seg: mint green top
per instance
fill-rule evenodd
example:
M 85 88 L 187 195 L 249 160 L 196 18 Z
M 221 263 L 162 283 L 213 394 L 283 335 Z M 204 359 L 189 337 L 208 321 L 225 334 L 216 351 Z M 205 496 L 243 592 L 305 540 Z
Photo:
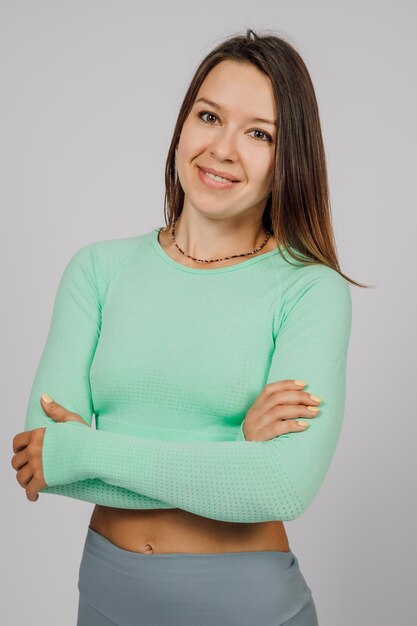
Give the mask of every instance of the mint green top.
M 77 250 L 66 265 L 57 290 L 49 331 L 33 382 L 25 420 L 25 430 L 46 426 L 42 456 L 46 487 L 42 491 L 109 506 L 133 509 L 159 509 L 180 508 L 207 518 L 233 522 L 255 522 L 295 519 L 301 515 L 315 498 L 332 461 L 341 430 L 345 404 L 346 366 L 351 324 L 351 298 L 349 284 L 338 272 L 322 264 L 307 266 L 286 254 L 283 247 L 220 269 L 189 268 L 173 260 L 159 244 L 157 228 L 138 236 L 93 242 Z M 302 379 L 309 384 L 303 389 L 322 398 L 319 415 L 309 420 L 309 428 L 262 441 L 246 441 L 241 426 L 246 413 L 267 383 L 286 379 Z M 76 422 L 58 423 L 45 415 L 39 401 L 43 391 L 69 410 L 78 413 L 90 426 L 95 415 L 95 428 Z

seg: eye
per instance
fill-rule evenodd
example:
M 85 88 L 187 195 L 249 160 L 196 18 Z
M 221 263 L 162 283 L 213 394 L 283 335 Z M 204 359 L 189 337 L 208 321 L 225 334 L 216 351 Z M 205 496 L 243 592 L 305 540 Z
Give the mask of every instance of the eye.
M 259 133 L 265 137 L 264 139 L 260 139 L 259 137 L 254 137 L 256 140 L 261 141 L 272 142 L 272 136 L 267 133 L 266 132 L 259 129 L 255 129 L 253 130 L 248 132 L 254 133 L 252 132 Z M 204 114 L 205 115 L 211 116 L 218 119 L 217 115 L 211 112 L 207 111 L 200 111 L 197 115 L 204 123 L 209 124 L 211 123 L 206 121 L 203 118 Z
M 255 129 L 249 132 L 261 133 L 264 137 L 265 135 L 266 139 L 261 139 L 261 141 L 267 141 L 271 142 L 272 141 L 272 137 L 267 133 L 264 131 L 257 129 Z
M 198 117 L 204 121 L 205 121 L 202 117 L 204 115 L 210 115 L 217 118 L 218 117 L 214 114 L 210 112 L 206 111 L 202 111 L 198 113 Z M 204 122 L 206 123 L 208 122 Z

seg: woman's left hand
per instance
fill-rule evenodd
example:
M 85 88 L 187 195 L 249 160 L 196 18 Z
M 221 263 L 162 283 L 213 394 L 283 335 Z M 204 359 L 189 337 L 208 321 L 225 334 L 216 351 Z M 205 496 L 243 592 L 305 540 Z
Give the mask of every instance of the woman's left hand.
M 31 501 L 37 501 L 39 497 L 38 491 L 48 486 L 45 481 L 43 472 L 42 453 L 44 437 L 46 427 L 41 427 L 19 433 L 13 438 L 13 450 L 15 453 L 11 461 L 12 467 L 17 471 L 16 478 L 19 483 L 26 491 L 27 498 Z M 40 401 L 45 414 L 57 422 L 79 421 L 89 427 L 89 424 L 79 415 L 66 409 L 51 399 L 48 403 L 42 396 Z

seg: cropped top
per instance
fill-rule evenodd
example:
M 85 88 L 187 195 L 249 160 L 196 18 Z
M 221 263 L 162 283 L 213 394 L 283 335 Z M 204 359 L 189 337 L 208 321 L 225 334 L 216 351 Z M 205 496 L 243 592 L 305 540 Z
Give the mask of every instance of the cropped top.
M 122 238 L 96 241 L 79 248 L 67 262 L 56 292 L 49 330 L 33 381 L 25 418 L 25 431 L 46 426 L 42 452 L 44 477 L 47 486 L 40 491 L 123 509 L 163 509 L 178 508 L 212 519 L 234 522 L 255 522 L 296 519 L 304 512 L 316 496 L 330 466 L 341 431 L 345 402 L 347 353 L 351 327 L 351 296 L 348 282 L 335 270 L 323 264 L 308 265 L 287 255 L 283 246 L 227 267 L 212 269 L 188 268 L 170 257 L 160 243 L 157 228 L 143 234 Z M 322 398 L 318 415 L 308 420 L 309 428 L 263 441 L 246 440 L 241 426 L 246 414 L 266 384 L 286 379 L 307 381 L 304 390 Z M 68 410 L 79 414 L 90 426 L 75 421 L 56 422 L 45 414 L 39 401 L 43 391 Z

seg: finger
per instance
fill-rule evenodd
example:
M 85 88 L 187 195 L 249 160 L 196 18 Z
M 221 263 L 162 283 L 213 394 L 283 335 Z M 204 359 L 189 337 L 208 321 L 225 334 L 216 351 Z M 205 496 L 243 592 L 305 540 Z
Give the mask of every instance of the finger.
M 265 385 L 263 391 L 268 395 L 277 391 L 293 390 L 298 391 L 302 390 L 308 383 L 304 381 L 293 379 L 283 379 L 285 380 L 275 381 L 271 382 Z
M 303 405 L 293 405 L 283 406 L 279 405 L 274 407 L 268 412 L 262 413 L 259 411 L 256 412 L 256 418 L 254 413 L 250 416 L 251 421 L 256 421 L 259 425 L 259 433 L 276 433 L 283 434 L 287 432 L 292 432 L 291 427 L 294 431 L 299 429 L 298 425 L 295 420 L 298 418 L 313 418 L 317 416 L 319 410 L 313 412 L 309 410 Z M 263 435 L 260 439 L 264 439 Z
M 39 497 L 38 492 L 35 492 L 31 490 L 26 490 L 27 499 L 33 502 L 37 501 Z
M 26 464 L 22 469 L 17 472 L 16 477 L 17 482 L 24 488 L 26 489 L 27 485 L 28 485 L 29 481 L 31 481 L 33 477 L 33 470 L 30 464 Z
M 275 429 L 278 433 L 278 436 L 283 434 L 287 434 L 293 432 L 299 432 L 307 429 L 310 425 L 309 423 L 301 421 L 293 420 L 289 420 L 284 422 L 280 421 L 275 424 Z
M 285 421 L 281 420 L 271 420 L 269 424 L 264 426 L 253 435 L 250 438 L 250 440 L 261 441 L 270 440 L 282 435 L 294 432 L 300 432 L 307 429 L 309 425 L 307 422 L 298 421 L 293 419 Z
M 277 405 L 267 414 L 273 417 L 273 419 L 286 420 L 290 420 L 295 419 L 300 417 L 313 418 L 317 416 L 320 411 L 319 407 L 307 407 L 303 405 Z
M 24 431 L 22 432 L 17 434 L 13 439 L 13 450 L 15 453 L 18 452 L 23 449 L 27 446 L 30 440 L 30 431 Z
M 43 409 L 46 415 L 50 417 L 56 421 L 65 421 L 65 418 L 70 412 L 62 406 L 54 401 L 51 397 L 46 394 L 42 394 L 40 398 L 40 402 Z
M 266 397 L 262 404 L 263 408 L 268 411 L 273 407 L 279 405 L 301 405 L 299 404 L 316 406 L 322 402 L 322 399 L 312 394 L 302 391 L 287 390 L 287 391 L 274 392 Z
M 32 478 L 27 484 L 25 488 L 27 498 L 31 501 L 36 501 L 38 498 L 38 493 L 39 489 L 43 488 L 45 486 L 40 481 L 36 474 L 32 477 Z
M 285 391 L 273 395 L 279 396 L 279 404 L 303 404 L 307 405 L 312 404 L 316 405 L 322 402 L 322 398 L 310 393 L 302 391 Z
M 12 457 L 11 462 L 13 469 L 18 470 L 22 467 L 28 462 L 29 458 L 26 448 L 19 452 Z

